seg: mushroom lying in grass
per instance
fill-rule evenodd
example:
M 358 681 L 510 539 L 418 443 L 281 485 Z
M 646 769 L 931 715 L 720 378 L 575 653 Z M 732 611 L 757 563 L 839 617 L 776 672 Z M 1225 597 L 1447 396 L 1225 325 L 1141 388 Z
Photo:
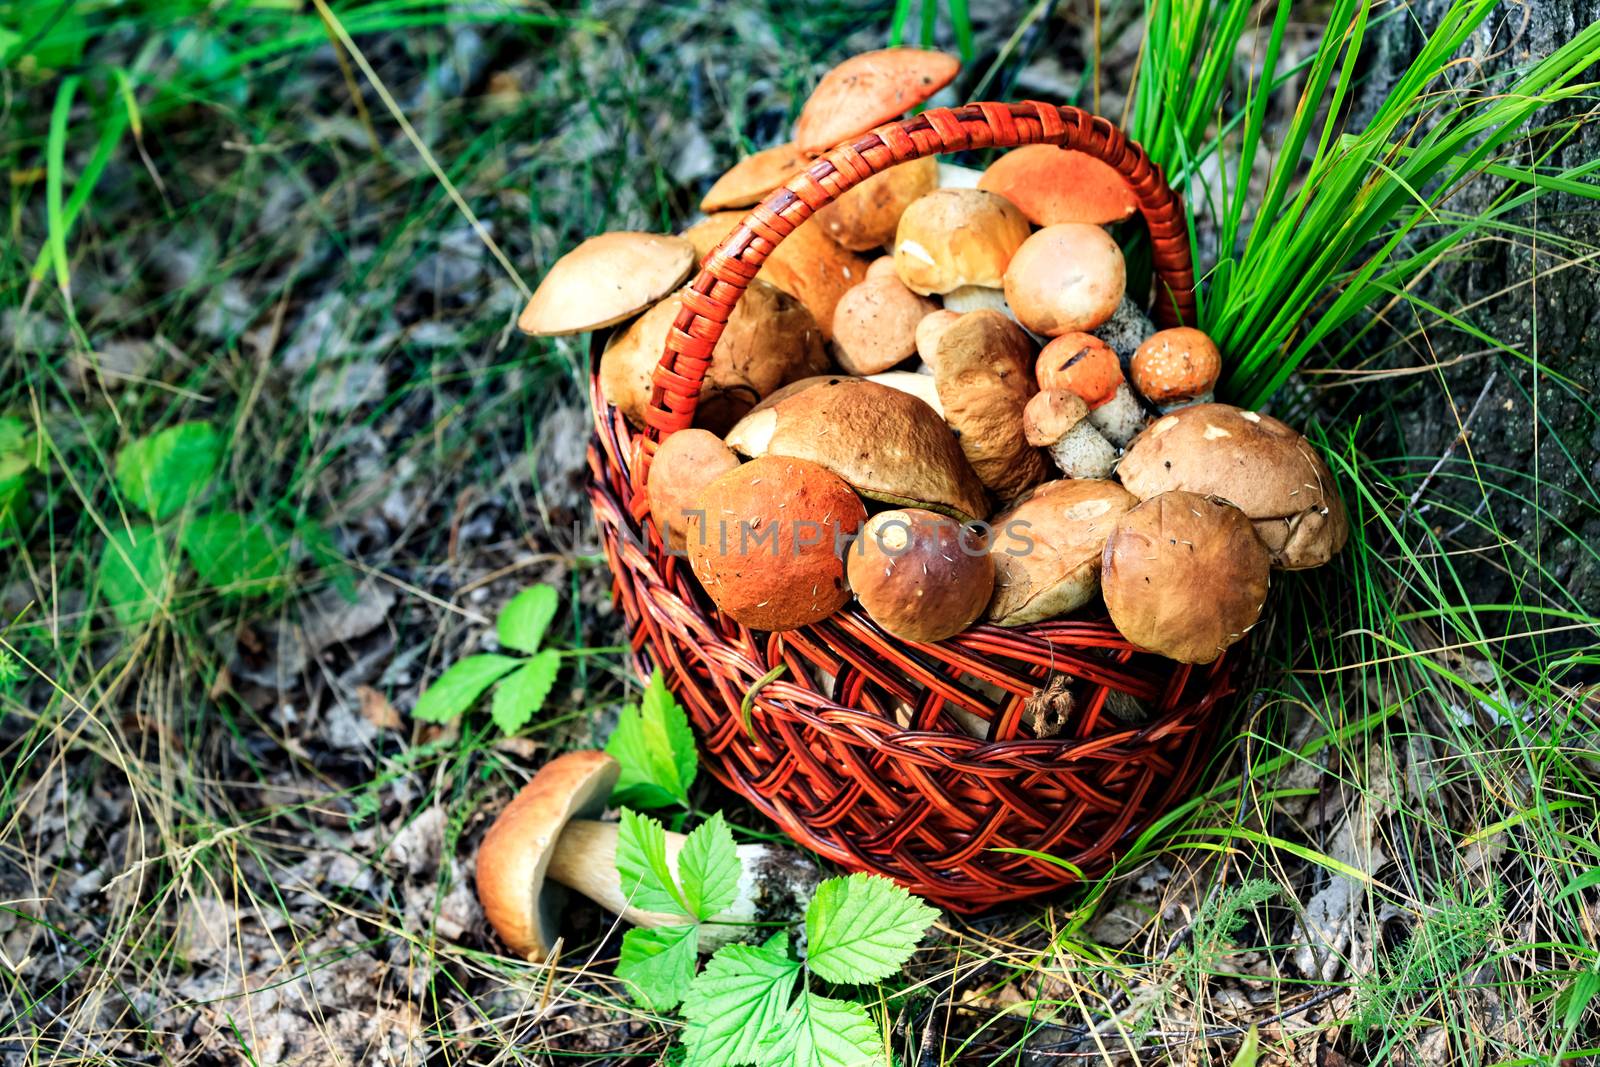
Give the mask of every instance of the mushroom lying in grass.
M 1075 331 L 1089 331 L 1109 320 L 1123 299 L 1127 272 L 1121 250 L 1104 228 L 1083 224 L 1060 224 L 1036 231 L 1017 249 L 1004 273 L 1005 299 L 1021 324 L 1037 334 L 1052 337 Z
M 1080 397 L 1064 389 L 1038 392 L 1027 404 L 1023 414 L 1023 431 L 1027 442 L 1034 447 L 1045 449 L 1058 469 L 1069 479 L 1101 479 L 1109 477 L 1116 465 L 1117 451 L 1089 420 L 1089 407 Z
M 806 158 L 792 143 L 785 143 L 755 153 L 741 160 L 721 176 L 706 193 L 700 203 L 700 210 L 708 214 L 731 209 L 746 208 L 754 205 L 804 167 Z
M 889 245 L 893 242 L 900 217 L 909 204 L 937 187 L 937 164 L 931 156 L 895 165 L 862 181 L 816 212 L 814 218 L 835 241 L 847 249 L 863 251 Z
M 1211 338 L 1201 331 L 1190 327 L 1178 327 L 1159 331 L 1144 342 L 1133 356 L 1130 368 L 1135 386 L 1143 396 L 1165 413 L 1187 406 L 1212 402 L 1221 367 L 1220 352 Z
M 598 330 L 636 315 L 672 291 L 687 278 L 697 258 L 692 243 L 675 236 L 632 232 L 611 232 L 587 239 L 554 263 L 519 316 L 517 328 L 537 336 L 557 336 Z
M 1026 438 L 1022 415 L 1036 389 L 1032 372 L 1033 344 L 1017 324 L 998 312 L 985 310 L 963 315 L 940 334 L 933 363 L 934 378 L 946 422 L 959 438 L 960 447 L 981 481 L 1003 500 L 1011 500 L 1048 477 L 1049 470 L 1043 456 Z
M 801 151 L 814 155 L 824 152 L 844 141 L 898 117 L 923 102 L 954 79 L 961 66 L 956 58 L 940 52 L 913 48 L 889 48 L 855 55 L 829 70 L 808 97 L 794 126 L 794 141 Z
M 1105 225 L 1125 220 L 1137 212 L 1137 202 L 1131 188 L 1110 165 L 1086 153 L 1043 144 L 1021 146 L 1001 156 L 985 170 L 976 187 L 1003 196 L 1012 203 L 1034 224 L 1045 227 L 1066 223 Z
M 1119 632 L 1137 646 L 1183 663 L 1209 664 L 1257 623 L 1268 591 L 1270 566 L 1268 553 L 1245 514 L 1226 501 L 1175 490 L 1151 497 L 1120 517 L 1104 548 L 1101 581 L 1105 603 Z
M 557 940 L 562 895 L 557 886 L 568 887 L 636 926 L 683 925 L 685 917 L 646 911 L 632 906 L 616 868 L 618 825 L 597 821 L 619 776 L 618 762 L 602 751 L 579 751 L 563 754 L 545 765 L 500 814 L 480 843 L 476 864 L 476 888 L 487 919 L 505 943 L 522 958 L 543 963 L 550 956 Z M 794 921 L 814 893 L 818 875 L 812 863 L 794 852 L 761 844 L 738 845 L 741 873 L 735 899 L 728 909 L 697 929 L 702 953 L 762 931 L 758 924 Z M 675 872 L 686 836 L 667 832 L 666 861 Z
M 848 567 L 850 585 L 866 613 L 887 632 L 904 640 L 925 643 L 943 640 L 967 629 L 983 612 L 991 597 L 995 571 L 984 537 L 948 517 L 921 509 L 910 508 L 880 513 L 868 521 L 850 552 Z
M 1081 398 L 1088 407 L 1090 421 L 1110 443 L 1120 448 L 1126 446 L 1144 425 L 1147 415 L 1127 384 L 1117 355 L 1106 343 L 1090 334 L 1075 331 L 1055 338 L 1041 351 L 1036 364 L 1036 378 L 1041 391 L 1066 390 Z
M 855 375 L 869 375 L 885 371 L 916 353 L 916 325 L 938 307 L 933 302 L 912 292 L 895 276 L 872 277 L 870 267 L 866 280 L 846 292 L 836 306 L 833 327 L 835 350 L 840 366 Z
M 651 516 L 670 549 L 681 551 L 686 545 L 685 536 L 688 520 L 706 486 L 722 474 L 738 466 L 740 460 L 716 435 L 703 429 L 689 428 L 672 433 L 658 447 L 650 465 L 646 487 Z
M 991 522 L 994 532 L 991 557 L 995 565 L 995 592 L 986 612 L 989 619 L 1003 626 L 1017 626 L 1053 618 L 1075 610 L 1091 600 L 1098 588 L 1103 548 L 1119 516 L 1137 504 L 1136 499 L 1113 481 L 1083 479 L 1048 482 L 1037 487 L 1029 497 Z
M 965 287 L 975 286 L 1000 290 L 1010 260 L 1031 232 L 1028 223 L 1018 210 L 1003 198 L 974 189 L 938 189 L 913 202 L 901 216 L 895 237 L 894 258 L 896 270 L 909 289 L 924 295 L 943 294 Z

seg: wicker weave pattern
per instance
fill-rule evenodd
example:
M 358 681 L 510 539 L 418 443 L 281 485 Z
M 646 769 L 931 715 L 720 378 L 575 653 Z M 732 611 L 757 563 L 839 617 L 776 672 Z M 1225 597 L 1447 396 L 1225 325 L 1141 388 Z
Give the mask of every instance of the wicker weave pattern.
M 1102 869 L 1133 836 L 1186 792 L 1209 750 L 1215 705 L 1230 692 L 1230 656 L 1208 668 L 1189 668 L 1133 649 L 1102 615 L 1009 629 L 981 625 L 938 645 L 909 645 L 887 635 L 860 611 L 846 610 L 811 628 L 782 634 L 752 633 L 716 611 L 683 560 L 669 554 L 647 515 L 644 475 L 658 438 L 690 424 L 709 356 L 736 301 L 777 243 L 830 199 L 877 171 L 911 158 L 971 148 L 1049 142 L 1089 152 L 1116 166 L 1135 190 L 1151 234 L 1163 295 L 1156 317 L 1169 323 L 1194 316 L 1193 280 L 1182 204 L 1142 151 L 1102 118 L 1055 105 L 982 103 L 924 113 L 880 128 L 822 156 L 759 204 L 707 260 L 689 288 L 657 371 L 648 433 L 636 434 L 593 386 L 597 431 L 590 448 L 591 495 L 640 673 L 658 664 L 694 722 L 710 772 L 749 799 L 796 840 L 844 867 L 884 874 L 953 909 L 966 912 L 1058 888 L 1074 878 L 1065 867 L 1003 849 L 1028 849 L 1065 858 L 1087 872 Z M 1042 687 L 1059 674 L 1071 679 L 1067 701 L 1055 693 L 1056 718 L 1042 728 L 1031 711 L 1050 704 Z

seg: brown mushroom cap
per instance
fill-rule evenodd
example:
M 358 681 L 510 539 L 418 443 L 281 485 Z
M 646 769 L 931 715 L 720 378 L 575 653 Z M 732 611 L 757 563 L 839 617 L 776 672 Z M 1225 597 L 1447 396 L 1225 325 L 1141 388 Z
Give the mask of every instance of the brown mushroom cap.
M 604 807 L 620 773 L 616 760 L 601 751 L 567 752 L 546 764 L 497 817 L 480 844 L 476 861 L 476 889 L 486 917 L 504 942 L 517 954 L 533 962 L 543 962 L 556 938 L 558 896 L 545 890 L 545 877 L 552 853 L 564 827 L 572 819 L 597 815 Z
M 1026 440 L 1033 446 L 1046 447 L 1055 444 L 1086 419 L 1089 413 L 1088 405 L 1078 396 L 1066 390 L 1045 390 L 1037 393 L 1029 400 L 1023 414 L 1023 427 Z
M 597 330 L 636 315 L 679 286 L 692 270 L 696 259 L 693 246 L 681 237 L 633 232 L 611 232 L 587 239 L 555 262 L 547 272 L 517 320 L 520 330 L 536 336 L 557 336 Z
M 821 621 L 849 600 L 843 553 L 866 518 L 865 506 L 845 482 L 826 468 L 802 459 L 771 455 L 752 460 L 714 479 L 696 500 L 686 534 L 691 568 L 720 610 L 752 629 L 781 632 Z
M 938 189 L 911 203 L 901 216 L 895 237 L 894 256 L 897 273 L 909 288 L 924 295 L 945 293 L 964 286 L 1000 288 L 1012 257 L 1028 238 L 1031 229 L 1022 214 L 1004 198 L 975 189 Z
M 705 487 L 718 476 L 739 465 L 739 459 L 716 434 L 703 429 L 689 428 L 672 433 L 658 447 L 650 465 L 646 486 L 651 515 L 670 548 L 682 551 L 686 543 L 684 536 L 688 512 L 695 506 Z
M 1122 300 L 1126 281 L 1123 254 L 1111 236 L 1100 227 L 1083 224 L 1063 224 L 1044 228 L 1032 234 L 1017 250 L 1005 272 L 1004 284 L 1007 301 L 1020 323 L 1037 333 L 1053 337 L 1070 332 L 1091 330 L 1110 319 Z
M 934 157 L 924 157 L 895 165 L 862 181 L 816 212 L 815 219 L 835 241 L 847 249 L 865 251 L 893 243 L 900 216 L 909 204 L 937 187 L 937 165 Z
M 940 334 L 933 363 L 935 382 L 948 424 L 958 435 L 961 449 L 982 482 L 1004 500 L 1012 499 L 1047 477 L 1049 469 L 1045 456 L 1025 441 L 1022 414 L 1036 388 L 1031 369 L 1034 355 L 1031 341 L 1018 325 L 999 312 L 984 310 L 964 315 Z
M 1021 146 L 1001 156 L 984 173 L 977 187 L 1001 195 L 1016 205 L 1031 222 L 1044 227 L 1067 223 L 1104 225 L 1128 219 L 1139 208 L 1131 188 L 1111 165 L 1086 153 L 1043 144 Z
M 776 287 L 754 280 L 732 313 L 706 370 L 694 424 L 723 434 L 759 401 L 782 385 L 824 371 L 830 365 L 819 326 L 801 303 Z M 668 334 L 683 305 L 676 294 L 661 302 L 610 341 L 602 355 L 599 378 L 603 397 L 622 411 L 634 425 L 642 427 L 652 388 L 652 375 L 662 355 Z
M 840 63 L 825 74 L 804 105 L 794 128 L 794 141 L 802 151 L 816 155 L 891 120 L 923 102 L 954 79 L 961 66 L 955 57 L 939 52 L 912 48 L 890 48 L 858 54 Z
M 833 331 L 838 362 L 848 372 L 858 375 L 875 374 L 886 370 L 915 354 L 916 326 L 924 317 L 937 309 L 933 302 L 910 291 L 896 278 L 869 279 L 847 291 L 836 306 Z
M 1348 519 L 1326 462 L 1301 434 L 1274 418 L 1224 404 L 1201 404 L 1161 417 L 1133 440 L 1117 471 L 1120 479 L 1141 500 L 1176 489 L 1221 498 L 1238 507 L 1255 525 L 1257 535 L 1271 551 L 1273 564 L 1284 569 L 1301 569 L 1325 563 L 1344 546 L 1348 532 Z
M 1153 496 L 1122 516 L 1104 547 L 1101 584 L 1107 607 L 1118 630 L 1135 645 L 1184 663 L 1209 664 L 1257 623 L 1269 588 L 1270 556 L 1243 512 L 1222 500 L 1189 492 L 1173 491 Z
M 942 418 L 924 402 L 904 392 L 863 379 L 839 376 L 797 386 L 787 397 L 753 411 L 727 434 L 727 444 L 745 456 L 791 456 L 816 462 L 838 474 L 862 496 L 894 505 L 924 507 L 968 522 L 987 514 L 988 504 L 983 487 Z
M 1141 394 L 1157 405 L 1177 403 L 1199 397 L 1212 391 L 1220 375 L 1221 357 L 1216 345 L 1208 335 L 1193 327 L 1178 327 L 1158 331 L 1140 345 L 1132 359 L 1130 368 L 1134 384 Z
M 925 643 L 943 640 L 967 629 L 982 613 L 991 598 L 995 571 L 984 539 L 951 518 L 922 509 L 910 508 L 880 513 L 868 521 L 851 550 L 847 564 L 850 586 L 869 616 L 887 632 L 904 640 Z
M 898 281 L 898 275 L 895 270 L 892 255 L 882 255 L 870 262 L 865 273 L 865 281 L 877 280 L 881 278 L 892 278 Z
M 919 321 L 915 333 L 916 350 L 921 360 L 931 369 L 936 357 L 938 342 L 944 331 L 961 318 L 961 313 L 940 309 L 929 314 Z
M 1003 626 L 1016 626 L 1053 618 L 1074 610 L 1091 600 L 1097 589 L 1103 549 L 1118 517 L 1136 504 L 1136 499 L 1113 481 L 1089 479 L 1072 479 L 1042 483 L 1022 502 L 993 520 L 992 558 L 996 569 L 995 592 L 987 610 L 988 618 Z
M 784 143 L 755 153 L 742 159 L 722 175 L 705 194 L 700 203 L 700 210 L 708 214 L 728 209 L 749 207 L 757 203 L 773 190 L 804 168 L 807 158 L 791 143 Z

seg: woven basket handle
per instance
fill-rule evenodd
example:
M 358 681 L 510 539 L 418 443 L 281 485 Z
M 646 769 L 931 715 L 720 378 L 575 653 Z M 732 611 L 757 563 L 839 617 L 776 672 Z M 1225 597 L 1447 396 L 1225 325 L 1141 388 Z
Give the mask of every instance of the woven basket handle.
M 864 179 L 897 164 L 922 157 L 971 149 L 1045 143 L 1085 152 L 1111 165 L 1130 184 L 1151 234 L 1154 266 L 1160 283 L 1154 318 L 1166 327 L 1195 318 L 1194 278 L 1185 212 L 1181 200 L 1143 150 L 1107 120 L 1074 107 L 1035 102 L 1009 104 L 984 102 L 952 109 L 936 108 L 877 128 L 822 155 L 759 203 L 704 261 L 698 274 L 680 294 L 684 305 L 668 334 L 665 351 L 653 374 L 653 396 L 645 417 L 648 424 L 645 463 L 660 438 L 692 424 L 704 373 L 733 308 L 777 244 L 815 212 Z

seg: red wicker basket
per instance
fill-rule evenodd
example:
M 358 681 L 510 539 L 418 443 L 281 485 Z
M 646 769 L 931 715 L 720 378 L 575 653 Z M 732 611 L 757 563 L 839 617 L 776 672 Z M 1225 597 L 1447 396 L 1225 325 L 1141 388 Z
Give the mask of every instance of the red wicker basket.
M 1143 827 L 1185 795 L 1211 748 L 1217 703 L 1231 692 L 1229 658 L 1195 669 L 1133 649 L 1097 608 L 1078 617 L 1005 630 L 982 624 L 937 645 L 911 645 L 884 634 L 864 613 L 849 608 L 812 627 L 782 634 L 752 632 L 716 611 L 683 560 L 670 555 L 646 513 L 645 472 L 659 438 L 690 425 L 709 356 L 735 303 L 777 243 L 834 197 L 875 172 L 917 157 L 976 148 L 1052 143 L 1090 153 L 1117 168 L 1135 191 L 1151 235 L 1160 296 L 1153 316 L 1168 325 L 1193 315 L 1195 293 L 1182 203 L 1144 152 L 1107 121 L 1078 109 L 1031 102 L 929 110 L 862 135 L 817 159 L 760 203 L 709 257 L 683 294 L 684 305 L 657 370 L 648 433 L 638 435 L 592 386 L 597 431 L 590 448 L 591 494 L 640 675 L 659 665 L 692 719 L 710 772 L 756 805 L 798 842 L 848 869 L 880 873 L 953 910 L 967 912 L 1056 889 L 1075 879 L 1068 868 L 1011 849 L 1050 854 L 1089 872 L 1103 870 Z

